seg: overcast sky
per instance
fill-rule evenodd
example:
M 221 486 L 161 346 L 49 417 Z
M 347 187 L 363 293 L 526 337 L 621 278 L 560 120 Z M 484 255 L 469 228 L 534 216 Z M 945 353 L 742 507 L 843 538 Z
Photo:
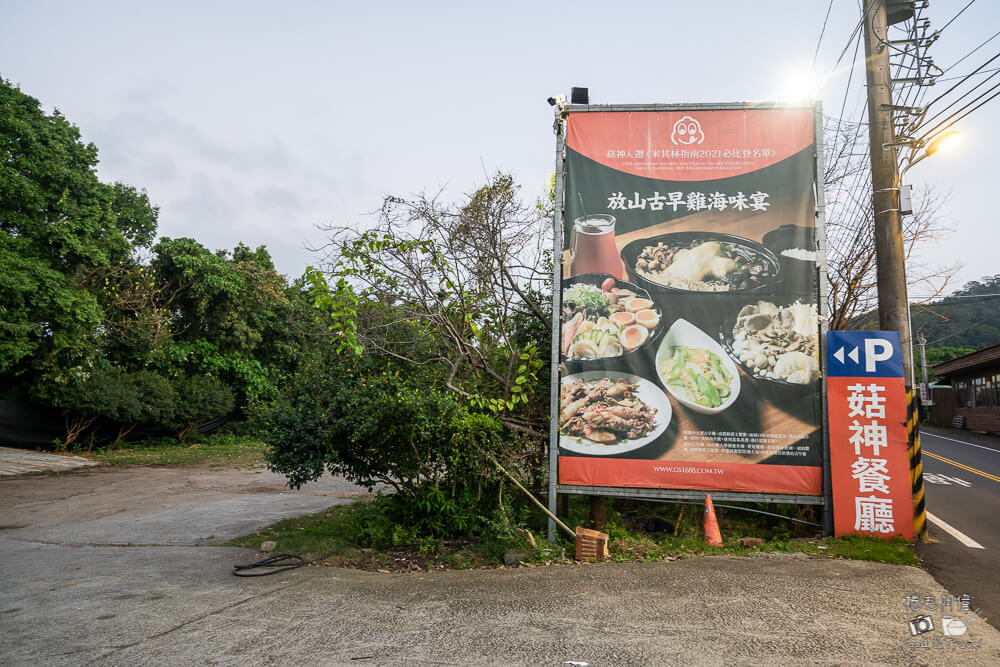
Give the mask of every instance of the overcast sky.
M 829 2 L 825 0 L 742 0 L 707 2 L 374 2 L 69 2 L 0 0 L 0 75 L 51 108 L 58 108 L 100 149 L 100 176 L 145 188 L 160 211 L 160 235 L 193 237 L 212 249 L 267 244 L 280 271 L 296 277 L 314 258 L 303 246 L 323 242 L 317 224 L 364 225 L 386 193 L 405 195 L 445 186 L 453 198 L 483 183 L 485 172 L 512 171 L 529 199 L 543 192 L 554 162 L 552 112 L 545 99 L 574 85 L 589 86 L 593 103 L 720 102 L 769 99 L 781 94 L 791 72 L 811 65 Z M 906 180 L 953 193 L 944 210 L 955 232 L 933 247 L 931 261 L 965 263 L 955 285 L 1000 271 L 994 182 L 1000 98 L 961 122 L 962 144 L 916 165 Z M 946 68 L 1000 29 L 1000 2 L 978 0 L 949 26 L 930 52 L 936 63 Z M 835 0 L 816 61 L 817 72 L 830 73 L 860 16 L 857 0 Z M 848 74 L 842 66 L 819 93 L 828 114 L 839 113 Z M 941 28 L 968 0 L 935 0 L 926 15 Z M 945 75 L 964 74 L 1000 51 L 999 37 Z M 845 114 L 860 114 L 858 71 Z M 952 83 L 944 81 L 929 92 L 928 100 Z

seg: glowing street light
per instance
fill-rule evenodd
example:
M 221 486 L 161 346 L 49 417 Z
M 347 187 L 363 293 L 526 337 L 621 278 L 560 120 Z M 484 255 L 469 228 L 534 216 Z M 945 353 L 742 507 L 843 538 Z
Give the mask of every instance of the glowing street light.
M 961 132 L 955 130 L 951 130 L 941 134 L 938 136 L 928 144 L 925 152 L 927 157 L 935 153 L 943 147 L 952 146 L 956 144 Z
M 900 182 L 903 176 L 910 168 L 924 159 L 934 154 L 944 147 L 954 145 L 960 136 L 960 132 L 956 130 L 950 130 L 942 133 L 929 141 L 921 140 L 906 143 L 911 149 L 910 153 L 911 157 L 907 165 L 900 171 L 899 176 Z M 924 153 L 915 159 L 912 158 L 920 149 L 924 149 Z

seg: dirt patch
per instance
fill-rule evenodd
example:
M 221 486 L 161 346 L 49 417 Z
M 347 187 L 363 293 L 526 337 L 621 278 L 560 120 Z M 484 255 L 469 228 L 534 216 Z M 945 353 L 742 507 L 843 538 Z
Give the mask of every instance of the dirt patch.
M 336 567 L 378 572 L 415 572 L 439 569 L 497 568 L 496 563 L 490 563 L 468 551 L 469 543 L 460 545 L 444 546 L 432 552 L 425 552 L 417 548 L 404 548 L 378 552 L 371 549 L 362 549 L 346 548 L 316 564 L 326 567 Z
M 285 483 L 285 478 L 270 471 L 239 469 L 207 465 L 160 467 L 105 467 L 81 469 L 70 472 L 41 476 L 22 476 L 4 479 L 0 484 L 0 507 L 4 507 L 5 526 L 45 528 L 79 523 L 125 513 L 139 516 L 182 506 L 192 506 L 233 497 L 260 494 L 294 494 L 335 498 L 352 497 L 363 494 L 364 490 L 344 480 L 326 476 L 298 491 L 290 490 Z
M 244 494 L 267 493 L 282 493 L 290 491 L 287 486 L 275 484 L 276 485 L 256 485 L 238 488 L 233 490 L 236 493 Z

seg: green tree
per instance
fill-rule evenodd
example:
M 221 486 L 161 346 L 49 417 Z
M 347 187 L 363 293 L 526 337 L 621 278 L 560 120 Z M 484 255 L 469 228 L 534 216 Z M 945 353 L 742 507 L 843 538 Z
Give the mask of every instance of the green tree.
M 474 529 L 478 517 L 493 516 L 499 507 L 494 459 L 529 477 L 537 489 L 545 478 L 544 455 L 548 422 L 548 374 L 543 351 L 547 350 L 550 322 L 551 256 L 544 250 L 547 226 L 543 206 L 523 205 L 512 177 L 501 174 L 452 205 L 424 195 L 413 199 L 386 197 L 378 224 L 369 230 L 334 229 L 323 271 L 311 270 L 306 276 L 314 303 L 325 313 L 333 336 L 325 354 L 313 355 L 291 378 L 281 396 L 260 413 L 272 446 L 270 465 L 297 486 L 329 470 L 369 486 L 378 483 L 393 487 L 398 521 L 438 536 Z
M 47 115 L 36 100 L 0 78 L 0 376 L 6 397 L 48 396 L 46 382 L 93 357 L 102 313 L 97 297 L 84 286 L 92 270 L 128 261 L 135 248 L 149 245 L 155 233 L 157 209 L 150 205 L 147 195 L 123 184 L 102 184 L 96 175 L 97 147 L 81 141 L 79 130 L 56 111 Z
M 545 361 L 550 325 L 551 256 L 545 248 L 547 226 L 543 207 L 524 205 L 512 176 L 498 173 L 486 184 L 452 205 L 424 195 L 411 199 L 390 196 L 384 200 L 378 225 L 363 232 L 348 228 L 335 229 L 328 250 L 330 259 L 324 267 L 330 279 L 316 270 L 310 273 L 317 304 L 328 312 L 342 349 L 388 356 L 411 364 L 437 366 L 442 372 L 441 386 L 475 407 L 493 413 L 510 430 L 521 432 L 542 443 L 548 431 L 547 375 Z
M 86 370 L 76 366 L 60 376 L 50 389 L 53 404 L 62 410 L 65 416 L 66 436 L 61 445 L 64 449 L 76 441 L 102 418 L 116 420 L 125 416 L 129 418 L 137 408 L 134 395 L 126 379 L 120 369 L 113 367 L 103 367 Z
M 937 383 L 941 379 L 933 373 L 932 368 L 936 365 L 974 352 L 977 349 L 973 347 L 927 347 L 925 351 L 927 366 L 927 371 L 928 383 Z M 921 370 L 918 365 L 915 365 L 918 377 L 922 379 Z
M 168 373 L 208 374 L 218 376 L 237 390 L 243 399 L 269 398 L 275 391 L 276 378 L 291 368 L 277 369 L 274 365 L 295 356 L 283 348 L 301 337 L 288 319 L 294 309 L 284 277 L 275 271 L 270 257 L 263 245 L 253 251 L 239 243 L 231 256 L 225 251 L 213 253 L 191 238 L 172 239 L 163 238 L 154 246 L 151 266 L 163 297 L 172 335 L 170 344 L 160 350 L 155 364 Z

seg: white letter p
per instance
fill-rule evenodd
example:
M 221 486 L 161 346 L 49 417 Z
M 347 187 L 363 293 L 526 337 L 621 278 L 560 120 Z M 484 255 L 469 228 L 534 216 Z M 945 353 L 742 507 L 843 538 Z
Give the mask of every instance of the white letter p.
M 877 362 L 887 360 L 892 357 L 892 345 L 888 340 L 879 338 L 869 338 L 865 340 L 865 364 L 866 372 L 875 372 Z

